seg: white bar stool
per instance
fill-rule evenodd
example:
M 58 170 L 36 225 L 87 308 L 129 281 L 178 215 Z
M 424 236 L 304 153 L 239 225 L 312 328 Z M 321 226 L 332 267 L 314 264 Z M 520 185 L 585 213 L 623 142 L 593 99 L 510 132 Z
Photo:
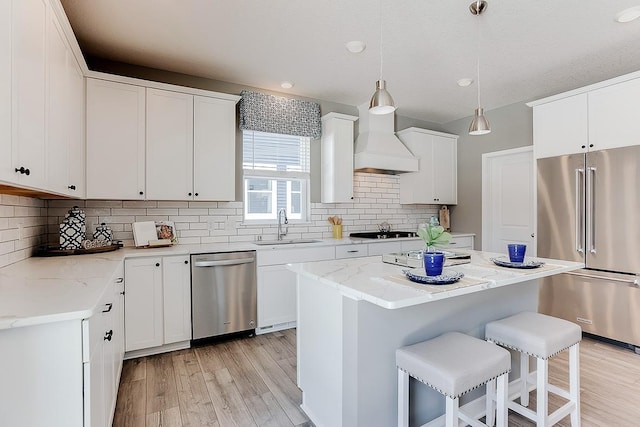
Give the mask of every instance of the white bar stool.
M 451 332 L 439 336 L 433 339 L 397 349 L 396 354 L 396 362 L 398 370 L 398 427 L 407 427 L 409 422 L 409 375 L 444 395 L 446 399 L 446 427 L 458 426 L 459 419 L 474 427 L 487 426 L 459 410 L 459 400 L 460 396 L 497 378 L 497 419 L 498 427 L 507 427 L 507 397 L 508 375 L 510 371 L 510 353 L 503 348 L 479 339 L 457 332 Z
M 507 318 L 488 323 L 485 330 L 486 340 L 520 352 L 521 369 L 520 384 L 520 404 L 512 401 L 508 401 L 508 408 L 513 410 L 535 422 L 538 427 L 552 426 L 571 413 L 571 426 L 580 427 L 579 347 L 582 335 L 580 327 L 571 322 L 542 314 L 530 312 L 523 312 Z M 548 383 L 548 359 L 567 349 L 570 351 L 569 366 L 569 392 Z M 568 402 L 551 414 L 548 414 L 548 392 L 567 398 Z M 529 402 L 529 384 L 534 384 L 537 391 L 537 412 L 527 409 Z M 529 373 L 529 355 L 537 358 L 537 370 L 535 382 Z M 487 390 L 487 406 L 493 406 L 490 390 Z M 489 410 L 486 423 L 492 426 L 493 420 L 489 418 Z M 491 384 L 487 387 L 492 388 Z

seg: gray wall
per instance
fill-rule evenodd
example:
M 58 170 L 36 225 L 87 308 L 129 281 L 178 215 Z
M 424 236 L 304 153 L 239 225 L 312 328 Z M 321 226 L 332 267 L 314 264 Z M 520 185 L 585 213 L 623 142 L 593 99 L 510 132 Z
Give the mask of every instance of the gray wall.
M 490 123 L 492 132 L 486 135 L 478 136 L 472 136 L 468 134 L 468 129 L 472 116 L 451 122 L 443 125 L 444 131 L 459 135 L 458 144 L 458 205 L 451 207 L 451 228 L 457 232 L 471 232 L 476 234 L 475 249 L 482 249 L 482 154 L 514 148 L 533 145 L 532 124 L 532 109 L 526 106 L 524 102 L 520 102 L 486 112 L 485 115 Z

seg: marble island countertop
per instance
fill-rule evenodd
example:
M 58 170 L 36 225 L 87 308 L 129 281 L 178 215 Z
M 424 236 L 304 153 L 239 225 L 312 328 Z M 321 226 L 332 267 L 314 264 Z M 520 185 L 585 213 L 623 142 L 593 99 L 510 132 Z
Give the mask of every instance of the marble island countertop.
M 343 295 L 358 300 L 365 300 L 387 309 L 397 309 L 509 285 L 583 268 L 585 264 L 573 262 L 535 257 L 533 259 L 545 262 L 543 266 L 533 269 L 515 269 L 496 266 L 489 258 L 504 256 L 504 254 L 476 251 L 465 251 L 471 253 L 471 263 L 452 266 L 444 269 L 464 273 L 465 276 L 458 282 L 448 285 L 425 285 L 409 281 L 402 272 L 408 268 L 381 262 L 380 256 L 291 264 L 287 267 L 293 271 L 340 290 Z

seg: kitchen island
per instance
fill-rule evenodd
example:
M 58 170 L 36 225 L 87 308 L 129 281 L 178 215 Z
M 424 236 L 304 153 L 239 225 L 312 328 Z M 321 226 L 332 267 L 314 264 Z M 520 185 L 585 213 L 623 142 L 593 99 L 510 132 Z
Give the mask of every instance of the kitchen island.
M 472 263 L 444 268 L 464 273 L 465 277 L 455 284 L 439 286 L 417 284 L 406 279 L 402 272 L 406 267 L 383 263 L 380 257 L 371 257 L 293 264 L 288 267 L 297 274 L 298 294 L 298 384 L 303 393 L 302 408 L 317 426 L 388 426 L 397 424 L 397 377 L 394 352 L 397 348 L 429 339 L 449 331 L 458 331 L 483 338 L 485 323 L 523 311 L 537 311 L 539 278 L 581 268 L 581 263 L 538 258 L 545 265 L 534 269 L 512 269 L 495 266 L 489 259 L 503 254 L 470 251 Z M 444 413 L 444 401 L 438 393 L 411 379 L 410 425 L 422 425 Z

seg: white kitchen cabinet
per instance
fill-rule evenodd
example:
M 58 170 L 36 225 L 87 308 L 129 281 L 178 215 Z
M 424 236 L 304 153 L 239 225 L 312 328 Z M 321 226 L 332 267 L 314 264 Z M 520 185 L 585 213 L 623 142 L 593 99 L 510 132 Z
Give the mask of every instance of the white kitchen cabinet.
M 262 249 L 257 252 L 257 300 L 258 322 L 256 333 L 261 334 L 295 327 L 297 312 L 297 287 L 296 274 L 286 268 L 286 264 L 290 263 L 329 260 L 335 258 L 335 248 L 331 246 L 315 247 Z
M 640 109 L 640 78 L 604 87 L 588 92 L 588 124 L 589 146 L 590 151 L 636 145 L 640 143 L 637 130 L 638 116 Z
M 464 250 L 468 249 L 473 250 L 474 248 L 474 235 L 452 235 L 450 241 L 446 244 L 440 244 L 436 246 L 446 250 L 453 251 L 460 249 L 464 249 Z
M 169 91 L 147 88 L 146 93 L 146 170 L 147 198 L 153 200 L 189 200 L 193 199 L 193 99 L 192 95 Z
M 12 179 L 15 173 L 12 168 L 13 164 L 12 153 L 12 116 L 11 112 L 12 106 L 12 70 L 11 37 L 12 1 L 2 1 L 0 4 L 0 180 L 7 181 Z
M 368 244 L 368 256 L 373 256 L 396 252 L 400 252 L 402 249 L 402 242 L 397 240 L 393 241 L 389 241 L 372 243 Z
M 129 259 L 125 263 L 125 351 L 131 351 L 163 345 L 163 306 L 162 283 L 162 259 L 158 257 Z
M 53 12 L 47 18 L 47 69 L 46 150 L 46 190 L 78 197 L 84 197 L 84 79 L 82 73 L 68 44 L 66 37 Z
M 190 276 L 190 266 L 189 255 L 165 256 L 162 260 L 163 304 L 163 327 L 164 335 L 163 344 L 169 344 L 178 342 L 191 340 L 191 299 Z
M 144 354 L 152 354 L 167 350 L 166 345 L 188 342 L 191 338 L 191 308 L 189 255 L 176 255 L 174 256 L 128 259 L 125 263 L 125 321 L 126 353 L 144 350 Z M 135 356 L 143 353 L 131 353 Z
M 535 106 L 533 110 L 533 131 L 534 153 L 535 158 L 544 158 L 587 151 L 589 143 L 587 122 L 588 118 L 587 94 L 583 93 L 544 104 Z
M 354 141 L 354 123 L 359 117 L 335 113 L 328 113 L 321 118 L 322 124 L 321 151 L 321 203 L 328 203 L 352 202 L 353 198 Z
M 235 201 L 235 186 L 236 144 L 235 140 L 236 130 L 236 99 L 223 99 L 200 96 L 194 96 L 193 115 L 194 130 L 193 141 L 193 182 L 194 200 L 221 201 Z
M 145 198 L 145 87 L 94 79 L 86 79 L 86 105 L 87 199 L 108 199 L 133 200 Z
M 365 244 L 351 244 L 349 245 L 336 246 L 335 251 L 336 256 L 334 257 L 337 259 L 341 259 L 359 257 L 365 257 L 369 255 L 368 250 L 369 245 Z
M 45 152 L 46 68 L 47 17 L 50 11 L 46 0 L 12 0 L 12 62 L 12 122 L 11 155 L 13 163 L 9 173 L 13 173 L 13 178 L 9 181 L 22 185 L 35 188 L 44 188 L 46 183 Z
M 457 204 L 457 136 L 418 128 L 409 128 L 397 133 L 398 137 L 411 152 L 415 156 L 419 158 L 419 172 L 404 173 L 400 175 L 400 204 L 429 204 L 448 205 Z

